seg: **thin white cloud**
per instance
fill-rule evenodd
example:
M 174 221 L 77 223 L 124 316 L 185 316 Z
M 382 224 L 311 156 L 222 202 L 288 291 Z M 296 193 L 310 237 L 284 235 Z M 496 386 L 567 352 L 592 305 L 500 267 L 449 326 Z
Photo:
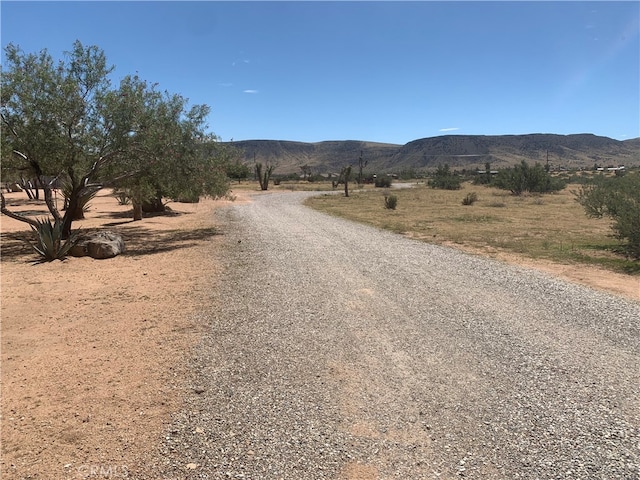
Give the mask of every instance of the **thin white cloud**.
M 258 92 L 258 90 L 250 89 L 246 89 L 248 90 L 244 90 L 243 93 L 252 94 L 257 94 Z
M 459 127 L 451 127 L 449 128 L 442 128 L 438 130 L 441 132 L 445 132 L 459 130 Z

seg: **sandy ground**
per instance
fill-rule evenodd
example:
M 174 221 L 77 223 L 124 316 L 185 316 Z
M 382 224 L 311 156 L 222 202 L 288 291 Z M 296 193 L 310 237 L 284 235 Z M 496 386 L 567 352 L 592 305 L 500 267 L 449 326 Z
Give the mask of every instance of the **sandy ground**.
M 217 238 L 211 214 L 220 201 L 205 200 L 198 204 L 168 204 L 174 212 L 168 216 L 146 218 L 140 222 L 130 222 L 129 206 L 121 206 L 105 191 L 93 201 L 86 219 L 73 225 L 86 230 L 102 226 L 123 235 L 128 250 L 125 254 L 109 260 L 94 260 L 87 257 L 37 264 L 29 263 L 37 258 L 23 239 L 29 238 L 29 225 L 2 216 L 1 308 L 2 332 L 2 478 L 36 478 L 40 479 L 89 478 L 96 472 L 111 472 L 111 477 L 132 475 L 149 465 L 145 456 L 154 451 L 171 412 L 178 410 L 182 390 L 187 389 L 183 358 L 205 328 L 197 319 L 197 312 L 207 300 L 206 294 L 215 278 L 215 263 L 210 251 Z M 27 201 L 24 194 L 9 194 L 7 200 L 13 210 L 45 214 L 45 205 Z
M 197 312 L 208 306 L 208 293 L 216 281 L 216 244 L 220 238 L 213 222 L 212 212 L 227 201 L 204 200 L 198 204 L 169 203 L 172 215 L 149 217 L 140 222 L 130 222 L 130 206 L 120 206 L 106 190 L 93 201 L 86 219 L 73 225 L 83 229 L 104 228 L 123 234 L 128 252 L 113 259 L 70 258 L 63 262 L 32 264 L 38 258 L 24 241 L 29 238 L 29 226 L 4 216 L 0 217 L 2 237 L 1 281 L 2 439 L 1 478 L 10 479 L 136 478 L 134 473 L 148 471 L 172 412 L 178 411 L 183 392 L 191 388 L 185 371 L 190 349 L 206 329 Z M 640 300 L 640 278 L 610 273 L 596 268 L 524 261 L 512 255 L 489 252 L 493 258 L 533 266 L 578 282 Z M 12 210 L 42 216 L 47 212 L 42 202 L 27 201 L 25 194 L 9 194 L 6 199 Z

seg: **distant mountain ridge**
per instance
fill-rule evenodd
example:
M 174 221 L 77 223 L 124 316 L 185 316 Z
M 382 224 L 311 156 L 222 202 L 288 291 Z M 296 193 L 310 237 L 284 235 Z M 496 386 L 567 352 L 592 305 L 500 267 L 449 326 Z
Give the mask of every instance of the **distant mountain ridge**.
M 360 155 L 367 162 L 367 171 L 385 173 L 414 169 L 418 170 L 432 168 L 445 163 L 455 168 L 484 168 L 485 162 L 490 162 L 493 168 L 507 167 L 522 161 L 546 163 L 548 157 L 550 164 L 555 167 L 574 168 L 591 168 L 596 164 L 604 166 L 615 165 L 640 166 L 640 138 L 622 141 L 591 134 L 560 135 L 556 134 L 528 134 L 491 136 L 479 135 L 447 135 L 418 139 L 402 145 L 350 140 L 344 141 L 327 141 L 312 143 L 278 140 L 248 140 L 225 143 L 243 151 L 243 161 L 247 163 L 261 162 L 277 165 L 275 174 L 300 173 L 302 165 L 310 167 L 314 173 L 328 173 L 339 172 L 342 167 L 349 165 L 357 166 Z

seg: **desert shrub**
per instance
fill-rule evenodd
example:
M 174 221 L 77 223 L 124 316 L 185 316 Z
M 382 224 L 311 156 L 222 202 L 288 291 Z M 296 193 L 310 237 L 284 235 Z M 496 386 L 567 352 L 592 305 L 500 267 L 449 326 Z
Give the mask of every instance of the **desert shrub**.
M 410 168 L 412 167 L 401 170 L 398 175 L 398 178 L 402 180 L 408 180 L 415 179 L 419 177 L 419 175 L 415 168 Z
M 451 172 L 448 164 L 438 166 L 436 171 L 432 178 L 428 181 L 428 185 L 432 188 L 436 189 L 457 190 L 461 188 L 462 179 L 457 175 Z
M 567 176 L 566 181 L 569 184 L 580 184 L 580 185 L 589 183 L 591 181 L 590 176 L 586 175 L 581 172 L 577 172 L 579 173 L 573 173 Z
M 492 183 L 492 175 L 491 166 L 490 162 L 486 162 L 484 171 L 478 170 L 471 180 L 474 185 L 487 185 Z
M 114 190 L 114 195 L 117 200 L 119 205 L 129 205 L 131 202 L 131 197 L 129 193 L 125 190 Z
M 38 226 L 31 226 L 32 230 L 36 233 L 36 243 L 31 245 L 35 251 L 42 257 L 44 261 L 52 261 L 57 259 L 61 260 L 65 258 L 75 243 L 75 235 L 63 240 L 63 220 L 53 222 L 49 219 L 42 220 L 36 220 Z
M 601 218 L 605 216 L 613 219 L 612 227 L 619 239 L 626 241 L 629 254 L 640 260 L 640 172 L 617 177 L 608 177 L 601 176 L 595 177 L 590 184 L 582 185 L 579 191 L 574 192 L 576 199 L 584 208 L 588 217 Z
M 308 175 L 307 180 L 312 183 L 318 182 L 322 182 L 326 181 L 326 178 L 324 177 L 319 173 L 316 173 Z
M 397 206 L 398 199 L 396 195 L 390 195 L 384 197 L 385 208 L 395 210 Z
M 522 161 L 522 163 L 511 168 L 501 170 L 496 176 L 493 182 L 494 186 L 501 189 L 511 191 L 513 195 L 520 195 L 526 192 L 537 193 L 549 193 L 562 190 L 566 185 L 565 181 L 561 179 L 553 177 L 547 172 L 541 164 L 537 163 L 531 168 L 526 161 Z
M 388 176 L 384 175 L 385 176 L 377 176 L 375 179 L 374 183 L 375 187 L 382 188 L 390 188 L 392 184 L 392 178 Z
M 462 201 L 462 205 L 469 206 L 474 204 L 478 199 L 476 192 L 470 192 L 464 197 Z
M 492 178 L 491 174 L 486 174 L 483 172 L 481 172 L 472 177 L 472 183 L 475 185 L 487 185 L 492 183 Z

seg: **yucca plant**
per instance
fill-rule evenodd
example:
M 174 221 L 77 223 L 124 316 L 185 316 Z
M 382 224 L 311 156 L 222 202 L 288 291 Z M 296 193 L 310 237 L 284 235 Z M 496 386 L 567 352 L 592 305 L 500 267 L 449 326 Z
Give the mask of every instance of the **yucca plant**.
M 114 195 L 117 200 L 119 205 L 129 205 L 131 202 L 131 194 L 125 189 L 121 189 L 123 190 L 114 190 Z
M 57 220 L 53 222 L 48 219 L 36 219 L 38 226 L 31 226 L 32 230 L 36 233 L 36 244 L 32 244 L 32 246 L 38 254 L 42 257 L 44 261 L 52 261 L 57 259 L 62 260 L 66 257 L 75 243 L 76 239 L 75 235 L 70 237 L 65 240 L 62 238 L 63 222 Z
M 70 212 L 74 220 L 80 220 L 85 218 L 84 213 L 88 210 L 90 206 L 89 202 L 95 197 L 100 189 L 100 187 L 91 185 L 93 186 L 85 186 L 77 195 L 77 206 L 74 212 Z M 65 200 L 65 209 L 68 209 L 69 201 L 73 191 L 73 186 L 70 181 L 63 179 L 62 184 L 61 192 Z

